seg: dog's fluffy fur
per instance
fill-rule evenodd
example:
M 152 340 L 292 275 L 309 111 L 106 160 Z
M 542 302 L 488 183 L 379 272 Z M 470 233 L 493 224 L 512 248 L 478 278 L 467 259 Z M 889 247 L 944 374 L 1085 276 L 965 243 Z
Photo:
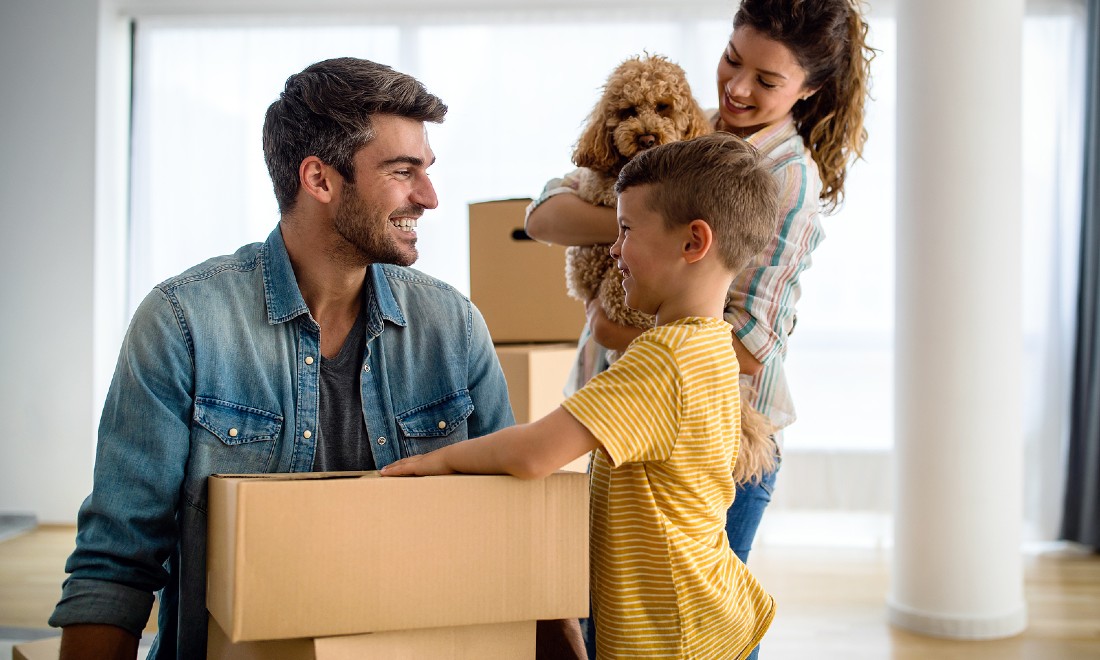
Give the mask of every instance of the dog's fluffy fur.
M 650 147 L 704 135 L 714 131 L 705 114 L 693 97 L 683 69 L 662 56 L 648 55 L 627 59 L 612 72 L 574 150 L 573 161 L 581 169 L 578 195 L 589 203 L 615 208 L 614 184 L 622 167 L 634 156 Z M 566 248 L 566 281 L 569 295 L 584 302 L 596 296 L 608 318 L 613 322 L 645 329 L 653 327 L 654 318 L 626 306 L 621 274 L 609 253 L 610 244 Z M 758 482 L 763 474 L 775 468 L 774 428 L 768 419 L 750 406 L 755 394 L 750 387 L 741 386 L 741 444 L 733 474 L 737 483 Z M 618 358 L 617 351 L 608 351 L 609 362 Z
M 612 72 L 574 150 L 572 161 L 581 168 L 578 195 L 589 203 L 615 208 L 614 184 L 621 169 L 632 157 L 650 147 L 699 136 L 713 131 L 704 113 L 693 97 L 683 69 L 659 54 L 628 58 Z M 584 302 L 596 296 L 609 319 L 617 323 L 645 329 L 653 326 L 653 317 L 626 307 L 620 272 L 609 254 L 610 245 L 600 244 L 591 246 L 569 247 L 566 252 L 566 283 L 570 295 Z

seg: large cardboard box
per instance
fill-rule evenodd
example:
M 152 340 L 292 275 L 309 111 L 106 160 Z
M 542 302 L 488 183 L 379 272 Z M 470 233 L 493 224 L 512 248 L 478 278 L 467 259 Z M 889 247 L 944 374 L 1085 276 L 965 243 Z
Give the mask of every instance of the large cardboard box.
M 57 660 L 59 657 L 61 640 L 60 636 L 55 636 L 50 638 L 14 645 L 12 649 L 12 656 L 13 660 Z
M 333 636 L 374 632 L 587 616 L 588 603 L 588 475 L 562 472 L 541 480 L 526 481 L 506 476 L 455 475 L 411 478 L 382 477 L 375 472 L 252 475 L 216 475 L 209 478 L 207 607 L 232 642 Z
M 209 626 L 207 659 L 212 660 L 507 660 L 526 660 L 535 658 L 535 621 L 398 631 L 306 639 L 276 640 L 232 643 L 215 620 L 211 619 Z
M 576 358 L 577 347 L 575 343 L 558 343 L 554 344 L 528 344 L 496 345 L 496 352 L 507 382 L 512 409 L 517 423 L 525 423 L 539 419 L 557 408 L 564 399 L 564 389 Z M 585 455 L 562 468 L 569 471 L 584 472 L 588 470 L 590 459 Z
M 577 341 L 585 322 L 584 305 L 567 295 L 564 274 L 565 248 L 531 240 L 523 230 L 526 208 L 531 199 L 513 199 L 469 204 L 470 283 L 471 299 L 483 314 L 494 343 L 515 343 Z

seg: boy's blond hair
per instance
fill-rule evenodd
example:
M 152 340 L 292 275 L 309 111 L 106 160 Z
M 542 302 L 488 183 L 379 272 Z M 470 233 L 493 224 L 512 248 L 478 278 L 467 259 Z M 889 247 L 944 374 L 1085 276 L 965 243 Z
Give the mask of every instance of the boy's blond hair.
M 651 209 L 660 214 L 670 228 L 701 218 L 711 226 L 719 259 L 735 275 L 775 237 L 779 213 L 778 186 L 766 158 L 744 140 L 731 134 L 721 132 L 651 148 L 634 157 L 621 171 L 615 187 L 617 195 L 635 186 L 652 185 L 646 200 Z M 742 444 L 732 473 L 737 483 L 757 482 L 766 473 L 775 469 L 776 445 L 772 437 L 776 429 L 769 419 L 750 406 L 755 393 L 750 386 L 740 385 Z
M 778 212 L 778 185 L 770 170 L 768 161 L 744 140 L 729 133 L 715 133 L 688 140 L 670 143 L 644 151 L 625 165 L 616 183 L 616 193 L 641 185 L 652 185 L 647 201 L 650 208 L 659 213 L 670 227 L 701 219 L 711 225 L 720 259 L 731 272 L 736 274 L 775 237 Z

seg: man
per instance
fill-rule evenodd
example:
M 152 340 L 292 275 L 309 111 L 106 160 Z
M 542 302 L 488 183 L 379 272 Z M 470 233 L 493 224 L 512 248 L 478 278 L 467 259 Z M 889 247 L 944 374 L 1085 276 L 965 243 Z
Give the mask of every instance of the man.
M 438 202 L 426 170 L 434 161 L 424 122 L 441 122 L 448 108 L 413 78 L 370 61 L 342 58 L 317 63 L 288 78 L 284 92 L 268 109 L 264 127 L 264 153 L 279 205 L 280 223 L 264 243 L 245 246 L 232 255 L 215 258 L 155 287 L 138 309 L 125 338 L 101 420 L 93 490 L 80 509 L 76 549 L 66 565 L 69 576 L 50 624 L 63 627 L 62 658 L 133 658 L 157 590 L 161 590 L 158 630 L 151 658 L 203 658 L 206 651 L 205 579 L 207 480 L 209 474 L 368 469 L 514 424 L 504 379 L 482 317 L 470 302 L 447 284 L 408 268 L 415 260 L 418 217 Z

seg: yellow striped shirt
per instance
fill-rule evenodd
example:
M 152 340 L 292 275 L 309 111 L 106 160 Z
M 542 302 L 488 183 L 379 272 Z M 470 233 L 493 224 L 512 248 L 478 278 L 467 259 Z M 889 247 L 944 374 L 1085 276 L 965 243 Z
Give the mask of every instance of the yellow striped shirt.
M 718 319 L 695 317 L 650 329 L 633 342 L 623 357 L 564 402 L 563 406 L 596 436 L 603 448 L 596 452 L 592 475 L 591 514 L 591 580 L 598 658 L 744 658 L 757 645 L 773 618 L 775 603 L 730 549 L 724 528 L 725 514 L 735 494 L 731 471 L 740 445 L 739 367 L 731 343 L 732 326 Z

